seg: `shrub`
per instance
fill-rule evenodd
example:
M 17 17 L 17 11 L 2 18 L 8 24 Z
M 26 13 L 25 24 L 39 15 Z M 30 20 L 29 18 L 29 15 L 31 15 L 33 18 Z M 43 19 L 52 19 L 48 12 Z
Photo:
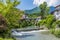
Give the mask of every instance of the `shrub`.
M 60 30 L 55 30 L 54 34 L 55 36 L 60 38 Z
M 38 25 L 39 26 L 44 25 L 46 22 L 46 20 L 42 20 L 37 23 Z
M 56 29 L 50 29 L 50 33 L 54 34 L 55 30 Z
M 38 25 L 44 25 L 49 29 L 53 28 L 51 29 L 55 28 L 56 25 L 55 20 L 53 15 L 49 15 L 45 18 L 47 19 L 44 19 L 38 22 Z

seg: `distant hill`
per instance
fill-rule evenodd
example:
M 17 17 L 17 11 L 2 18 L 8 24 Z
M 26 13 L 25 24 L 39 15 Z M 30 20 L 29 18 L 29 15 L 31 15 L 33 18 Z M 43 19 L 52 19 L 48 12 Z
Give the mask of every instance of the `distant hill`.
M 39 13 L 40 11 L 39 7 L 36 7 L 30 10 L 25 10 L 25 14 L 28 14 Z M 55 7 L 51 6 L 50 7 L 50 13 L 55 10 Z
M 34 8 L 30 10 L 25 10 L 25 14 L 27 14 L 38 13 L 40 12 L 40 9 L 37 7 Z

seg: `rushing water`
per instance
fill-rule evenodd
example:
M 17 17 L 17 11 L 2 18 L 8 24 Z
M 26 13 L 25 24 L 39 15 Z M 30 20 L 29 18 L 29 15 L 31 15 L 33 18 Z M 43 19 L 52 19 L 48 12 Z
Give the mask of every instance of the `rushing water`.
M 30 32 L 25 32 L 29 34 L 29 35 L 20 36 L 16 36 L 16 40 L 60 40 L 60 38 L 58 38 L 48 32 L 44 31 L 46 32 L 41 31 L 43 32 L 39 31 L 34 31 Z

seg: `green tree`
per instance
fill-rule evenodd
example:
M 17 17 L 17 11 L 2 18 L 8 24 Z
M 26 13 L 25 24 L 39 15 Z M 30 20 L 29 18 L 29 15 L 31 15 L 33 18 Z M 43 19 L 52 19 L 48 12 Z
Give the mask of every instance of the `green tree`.
M 20 3 L 18 0 L 0 0 L 0 14 L 2 14 L 2 16 L 6 19 L 8 28 L 7 30 L 2 31 L 2 35 L 0 32 L 0 36 L 6 37 L 7 35 L 7 37 L 11 35 L 9 34 L 12 32 L 10 32 L 12 28 L 18 28 L 19 26 L 18 20 L 20 19 L 24 12 L 16 8 Z
M 50 28 L 55 29 L 56 23 L 56 22 L 53 15 L 49 15 L 45 18 L 47 19 L 44 19 L 38 22 L 39 25 L 45 25 L 48 29 L 52 29 Z
M 12 0 L 0 0 L 0 7 L 1 5 L 0 9 L 0 13 L 4 14 L 3 15 L 3 16 L 7 16 L 5 15 L 10 12 L 10 10 L 14 9 L 12 8 L 17 8 L 15 7 L 21 3 L 17 0 L 13 0 L 13 3 Z
M 14 1 L 10 0 L 3 0 L 5 1 L 1 0 L 0 0 L 0 4 L 1 8 L 0 6 L 0 12 L 6 19 L 9 27 L 18 27 L 18 21 L 21 17 L 23 15 L 23 11 L 20 11 L 20 10 L 16 8 L 20 3 L 18 0 L 12 0 Z
M 49 14 L 49 7 L 47 7 L 47 3 L 45 2 L 39 6 L 40 10 L 40 14 L 42 20 L 43 19 Z
M 22 11 L 13 9 L 13 10 L 10 11 L 10 13 L 6 14 L 7 21 L 9 28 L 20 28 L 19 25 L 19 21 L 24 12 Z M 13 11 L 13 12 L 12 13 L 12 11 Z

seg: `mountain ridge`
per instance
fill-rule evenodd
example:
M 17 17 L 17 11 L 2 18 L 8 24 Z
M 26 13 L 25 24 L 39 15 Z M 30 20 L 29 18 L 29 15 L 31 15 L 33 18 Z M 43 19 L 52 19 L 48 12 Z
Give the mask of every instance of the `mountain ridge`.
M 30 10 L 25 10 L 25 12 L 24 10 L 25 14 L 29 14 L 38 13 L 40 12 L 40 8 L 38 7 L 36 7 Z M 55 10 L 55 7 L 51 6 L 50 5 L 50 9 L 49 13 L 50 13 Z

